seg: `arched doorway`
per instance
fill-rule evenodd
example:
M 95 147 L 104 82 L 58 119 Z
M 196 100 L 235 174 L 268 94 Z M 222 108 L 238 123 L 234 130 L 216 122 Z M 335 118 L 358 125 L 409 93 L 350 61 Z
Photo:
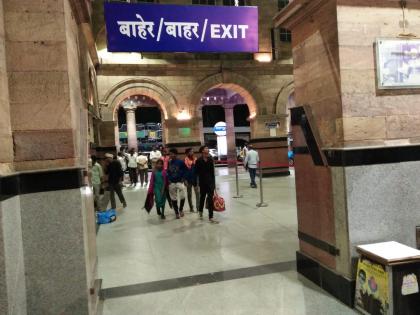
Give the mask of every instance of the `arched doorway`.
M 151 97 L 144 95 L 134 95 L 125 99 L 116 107 L 114 116 L 117 121 L 116 128 L 118 128 L 118 138 L 115 142 L 119 143 L 120 148 L 134 148 L 140 151 L 151 151 L 152 147 L 162 145 L 164 136 L 162 130 L 162 118 L 164 115 L 158 103 Z
M 239 155 L 240 150 L 250 139 L 250 124 L 249 120 L 250 114 L 249 108 L 243 97 L 234 91 L 226 88 L 217 87 L 208 91 L 201 97 L 199 107 L 201 110 L 203 125 L 202 131 L 204 142 L 211 148 L 211 152 L 219 163 L 226 163 L 227 160 L 233 162 Z M 217 136 L 214 131 L 214 126 L 220 122 L 226 122 L 226 138 Z M 226 140 L 226 144 L 222 143 Z
M 263 95 L 255 84 L 247 78 L 239 74 L 231 72 L 222 72 L 222 73 L 211 76 L 200 82 L 190 96 L 190 104 L 195 107 L 197 111 L 197 116 L 202 116 L 202 112 L 203 106 L 221 105 L 225 110 L 225 121 L 227 126 L 228 150 L 227 159 L 235 161 L 238 156 L 235 135 L 235 111 L 238 115 L 238 110 L 233 110 L 237 105 L 246 106 L 249 114 L 246 119 L 249 123 L 249 126 L 242 126 L 248 129 L 249 138 L 252 138 L 255 133 L 254 126 L 254 121 L 261 107 L 265 104 Z

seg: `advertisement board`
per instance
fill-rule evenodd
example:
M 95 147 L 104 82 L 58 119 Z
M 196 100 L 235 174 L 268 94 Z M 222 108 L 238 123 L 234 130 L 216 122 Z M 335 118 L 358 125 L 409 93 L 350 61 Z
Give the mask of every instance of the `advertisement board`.
M 376 42 L 376 53 L 377 73 L 378 89 L 407 89 L 420 88 L 420 39 L 380 38 Z

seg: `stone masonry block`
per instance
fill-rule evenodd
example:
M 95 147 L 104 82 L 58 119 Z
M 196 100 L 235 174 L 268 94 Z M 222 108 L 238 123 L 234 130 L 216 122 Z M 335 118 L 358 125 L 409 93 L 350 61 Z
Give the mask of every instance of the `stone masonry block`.
M 4 10 L 8 12 L 26 12 L 24 11 L 31 12 L 64 12 L 64 7 L 63 5 L 64 1 L 60 0 L 42 0 L 38 1 L 28 0 L 18 0 L 20 1 L 12 0 L 3 0 Z
M 64 28 L 64 14 L 59 12 L 40 12 L 36 13 L 20 12 L 6 12 L 5 17 L 6 33 L 8 41 L 60 41 L 65 31 Z
M 385 116 L 381 116 L 377 117 L 343 117 L 343 123 L 344 141 L 370 140 L 381 139 L 386 139 L 386 121 Z
M 54 71 L 49 72 L 13 72 L 9 74 L 10 96 L 10 102 L 27 103 L 34 103 L 41 104 L 49 102 L 57 102 L 57 103 L 65 101 L 69 99 L 69 83 L 68 74 L 63 71 Z
M 68 129 L 66 130 L 33 131 L 15 131 L 13 134 L 15 149 L 15 161 L 49 160 L 70 158 L 74 157 L 74 150 L 73 131 Z
M 67 71 L 67 54 L 65 41 L 56 41 L 52 42 L 48 41 L 49 42 L 10 42 L 7 46 L 7 63 L 8 71 L 12 72 L 15 71 Z

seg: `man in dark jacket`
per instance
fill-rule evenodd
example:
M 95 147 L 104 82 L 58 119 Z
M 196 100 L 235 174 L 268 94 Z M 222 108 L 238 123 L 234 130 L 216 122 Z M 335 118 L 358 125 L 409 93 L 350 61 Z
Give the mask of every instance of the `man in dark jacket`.
M 199 213 L 201 220 L 203 217 L 203 211 L 206 198 L 207 198 L 207 201 L 209 213 L 209 219 L 211 223 L 219 223 L 213 217 L 213 197 L 216 186 L 215 185 L 215 179 L 214 162 L 212 158 L 209 154 L 209 148 L 206 146 L 202 146 L 200 149 L 201 156 L 196 162 L 195 167 L 196 175 L 198 178 L 198 182 L 200 189 L 200 198 Z
M 110 192 L 111 208 L 116 210 L 115 192 L 118 196 L 120 201 L 123 205 L 124 208 L 128 207 L 122 192 L 122 182 L 124 174 L 121 164 L 118 160 L 116 160 L 112 154 L 107 153 L 105 156 L 107 159 L 108 164 L 106 168 L 105 172 L 108 178 L 108 183 Z

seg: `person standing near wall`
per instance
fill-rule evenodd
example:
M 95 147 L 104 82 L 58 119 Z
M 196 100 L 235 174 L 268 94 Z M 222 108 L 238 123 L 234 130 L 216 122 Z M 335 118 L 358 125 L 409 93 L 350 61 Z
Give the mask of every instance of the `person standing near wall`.
M 194 190 L 196 202 L 195 205 L 198 211 L 199 203 L 199 189 L 197 183 L 197 179 L 195 173 L 195 168 L 196 160 L 197 160 L 194 155 L 194 152 L 192 148 L 189 148 L 185 150 L 186 155 L 185 160 L 184 160 L 186 168 L 186 176 L 187 196 L 190 209 L 190 212 L 194 212 L 194 206 L 192 200 L 192 191 Z
M 259 161 L 259 155 L 257 151 L 255 151 L 253 146 L 249 145 L 247 154 L 246 155 L 244 163 L 245 168 L 249 171 L 251 181 L 250 186 L 253 188 L 257 188 L 257 185 L 255 180 L 256 176 L 256 173 Z
M 203 211 L 205 202 L 207 197 L 207 202 L 209 214 L 209 218 L 210 222 L 215 224 L 220 223 L 213 218 L 213 197 L 216 186 L 215 183 L 215 176 L 214 163 L 213 159 L 209 154 L 209 148 L 206 146 L 202 146 L 200 149 L 201 157 L 197 160 L 195 165 L 196 177 L 198 178 L 198 182 L 200 191 L 199 214 L 201 220 L 203 217 Z
M 186 167 L 184 161 L 177 158 L 178 150 L 174 148 L 170 150 L 170 159 L 168 163 L 167 175 L 169 182 L 169 193 L 173 209 L 174 209 L 177 219 L 184 216 L 183 210 L 185 202 L 185 187 L 184 185 L 186 173 Z M 178 198 L 180 203 L 178 208 Z
M 126 155 L 128 159 L 128 168 L 130 177 L 130 181 L 132 186 L 136 187 L 138 181 L 137 166 L 137 155 L 134 149 L 133 147 L 127 155 Z
M 115 192 L 118 196 L 120 201 L 123 205 L 124 208 L 126 208 L 127 204 L 122 191 L 122 182 L 124 173 L 123 173 L 121 165 L 119 161 L 116 158 L 115 160 L 113 155 L 108 152 L 105 156 L 107 159 L 108 165 L 105 172 L 108 178 L 108 185 L 110 193 L 111 205 L 111 209 L 116 209 Z
M 95 210 L 98 211 L 100 207 L 99 206 L 101 187 L 103 179 L 103 171 L 102 167 L 99 163 L 97 158 L 94 154 L 91 157 L 92 162 L 91 175 L 91 179 L 93 191 L 94 198 Z
M 150 153 L 150 158 L 152 165 L 152 170 L 154 170 L 156 163 L 156 162 L 162 158 L 162 152 L 158 150 L 157 149 L 155 145 Z
M 141 188 L 142 188 L 144 184 L 144 187 L 147 187 L 148 183 L 148 176 L 149 166 L 148 164 L 149 160 L 146 154 L 142 153 L 140 153 L 137 158 L 138 172 L 139 170 Z

